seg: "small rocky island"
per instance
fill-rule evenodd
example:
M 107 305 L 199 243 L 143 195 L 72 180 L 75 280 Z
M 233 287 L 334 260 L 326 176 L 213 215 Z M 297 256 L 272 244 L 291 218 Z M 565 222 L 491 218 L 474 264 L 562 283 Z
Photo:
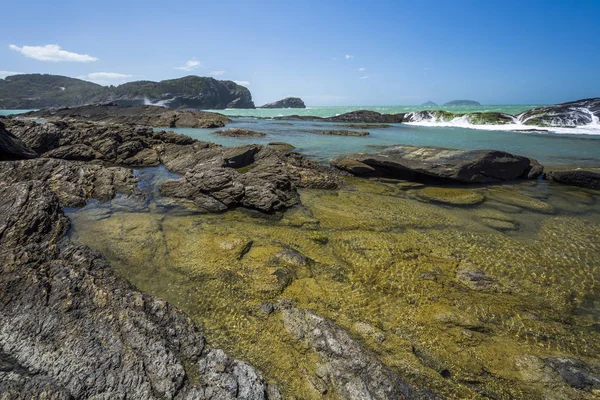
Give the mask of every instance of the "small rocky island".
M 478 106 L 482 105 L 479 102 L 471 100 L 454 100 L 448 102 L 443 105 L 446 106 Z
M 264 105 L 258 108 L 272 109 L 287 108 L 306 108 L 305 103 L 300 98 L 296 97 L 287 97 L 287 98 L 270 103 Z

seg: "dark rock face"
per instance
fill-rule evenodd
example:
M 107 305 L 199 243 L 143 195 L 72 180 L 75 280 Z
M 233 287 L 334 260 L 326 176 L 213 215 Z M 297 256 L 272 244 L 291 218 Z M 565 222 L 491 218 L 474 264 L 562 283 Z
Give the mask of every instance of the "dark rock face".
M 321 386 L 323 391 L 327 391 L 328 385 L 332 385 L 335 392 L 340 398 L 353 400 L 368 399 L 435 399 L 439 397 L 432 393 L 414 391 L 408 383 L 378 360 L 377 357 L 364 348 L 347 333 L 332 322 L 309 311 L 297 308 L 283 301 L 280 307 L 286 329 L 298 340 L 302 340 L 319 354 L 322 364 L 314 380 L 317 386 Z
M 157 127 L 168 127 L 215 128 L 225 126 L 230 120 L 223 115 L 209 112 L 186 110 L 173 110 L 163 107 L 142 105 L 128 106 L 122 106 L 115 103 L 101 104 L 67 108 L 39 110 L 22 115 L 26 117 L 41 118 L 52 121 L 61 121 L 79 120 L 87 122 L 100 122 L 110 124 L 128 124 Z
M 35 158 L 37 154 L 25 146 L 21 140 L 10 132 L 6 130 L 5 126 L 2 120 L 0 120 L 0 161 L 16 160 L 23 159 Z
M 554 171 L 548 174 L 551 180 L 560 183 L 568 185 L 600 190 L 600 170 L 592 170 L 578 169 L 576 170 Z
M 54 75 L 22 74 L 0 81 L 0 108 L 13 109 L 32 109 L 50 107 L 69 107 L 95 103 L 115 102 L 121 105 L 141 105 L 149 103 L 175 109 L 196 109 L 255 108 L 250 91 L 232 81 L 220 81 L 208 77 L 190 76 L 157 82 L 149 81 L 139 81 L 126 83 L 115 87 L 106 87 L 77 79 Z
M 0 392 L 6 398 L 104 398 L 161 399 L 166 398 L 267 399 L 266 393 L 277 393 L 277 389 L 268 387 L 258 372 L 252 366 L 228 356 L 221 350 L 208 348 L 202 335 L 188 317 L 163 301 L 141 293 L 114 275 L 109 265 L 100 254 L 84 246 L 73 245 L 64 235 L 70 223 L 61 210 L 58 198 L 46 184 L 37 180 L 12 184 L 0 183 Z
M 477 106 L 481 105 L 479 102 L 471 100 L 454 100 L 444 104 L 444 106 Z
M 412 180 L 423 180 L 456 181 L 466 183 L 489 183 L 507 181 L 526 178 L 533 179 L 541 173 L 539 164 L 535 160 L 499 151 L 489 150 L 460 150 L 431 147 L 420 147 L 403 145 L 390 147 L 378 153 L 360 153 L 332 160 L 331 165 L 359 175 L 373 175 Z M 375 170 L 370 172 L 368 167 Z
M 233 137 L 262 137 L 266 136 L 265 133 L 253 131 L 251 130 L 239 128 L 228 128 L 230 129 L 221 130 L 214 132 L 222 136 Z
M 540 107 L 529 110 L 517 115 L 517 117 L 523 124 L 528 125 L 556 127 L 566 127 L 586 125 L 593 123 L 598 123 L 600 116 L 600 98 L 591 98 L 544 107 Z
M 287 98 L 270 103 L 264 105 L 258 108 L 307 108 L 301 98 L 295 97 L 287 97 Z

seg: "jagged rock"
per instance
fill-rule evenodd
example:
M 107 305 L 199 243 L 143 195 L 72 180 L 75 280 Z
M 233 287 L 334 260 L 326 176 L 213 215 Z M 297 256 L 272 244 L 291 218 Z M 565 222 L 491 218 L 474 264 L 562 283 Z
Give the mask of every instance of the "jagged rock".
M 548 174 L 551 180 L 563 184 L 600 190 L 600 169 L 578 169 L 574 170 L 554 171 Z
M 264 105 L 258 108 L 306 108 L 305 104 L 300 98 L 296 97 L 287 97 L 287 98 L 270 103 Z
M 431 147 L 422 147 L 402 145 L 387 148 L 378 153 L 359 153 L 332 160 L 332 166 L 351 172 L 356 169 L 358 174 L 366 174 L 366 170 L 352 161 L 365 164 L 374 169 L 371 175 L 410 180 L 435 181 L 456 181 L 466 183 L 490 183 L 529 178 L 535 178 L 534 168 L 539 171 L 537 162 L 528 158 L 494 150 L 461 150 Z
M 226 116 L 216 113 L 191 110 L 174 110 L 163 107 L 146 105 L 122 106 L 115 103 L 107 103 L 67 108 L 53 109 L 43 109 L 22 115 L 22 117 L 41 118 L 52 121 L 68 121 L 77 120 L 87 122 L 100 122 L 108 124 L 129 124 L 156 127 L 168 127 L 213 128 L 222 127 L 230 121 Z
M 525 111 L 516 116 L 523 124 L 527 125 L 556 127 L 569 127 L 587 125 L 596 122 L 600 119 L 600 98 L 591 98 L 549 106 L 540 107 Z
M 0 161 L 14 160 L 35 158 L 37 154 L 26 146 L 20 139 L 6 129 L 2 119 L 0 122 Z
M 297 308 L 284 301 L 280 305 L 285 328 L 297 339 L 303 341 L 319 355 L 322 364 L 319 368 L 319 377 L 312 377 L 324 385 L 330 383 L 336 394 L 342 399 L 356 400 L 369 399 L 437 399 L 436 395 L 426 390 L 420 391 L 416 390 L 407 382 L 378 360 L 376 356 L 363 347 L 346 332 L 332 322 L 310 311 Z
M 4 398 L 101 398 L 160 399 L 169 398 L 192 399 L 266 399 L 266 393 L 279 393 L 275 388 L 269 388 L 261 376 L 252 366 L 228 356 L 221 350 L 207 347 L 203 336 L 190 319 L 164 301 L 138 292 L 126 282 L 116 277 L 108 264 L 99 253 L 86 247 L 72 244 L 65 236 L 69 223 L 62 212 L 57 196 L 41 181 L 28 181 L 14 184 L 0 183 L 0 392 Z
M 214 132 L 217 134 L 222 136 L 233 137 L 252 137 L 257 138 L 267 136 L 263 133 L 241 128 L 228 128 L 230 129 L 221 130 Z
M 137 179 L 134 175 L 132 170 L 120 167 L 105 167 L 100 165 L 54 159 L 37 158 L 39 159 L 12 161 L 0 163 L 0 181 L 11 183 L 33 180 L 46 182 L 58 196 L 62 205 L 69 207 L 79 207 L 85 205 L 87 201 L 93 198 L 104 202 L 113 199 L 117 193 L 129 195 L 137 192 Z

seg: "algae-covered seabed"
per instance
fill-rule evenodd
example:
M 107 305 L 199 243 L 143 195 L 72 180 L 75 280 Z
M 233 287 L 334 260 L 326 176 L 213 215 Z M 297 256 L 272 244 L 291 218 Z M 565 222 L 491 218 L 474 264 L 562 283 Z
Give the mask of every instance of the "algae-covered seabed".
M 301 190 L 301 205 L 268 219 L 239 209 L 216 215 L 181 209 L 163 209 L 157 202 L 138 212 L 119 204 L 71 212 L 74 239 L 101 251 L 122 276 L 144 291 L 163 298 L 185 311 L 204 329 L 209 342 L 258 367 L 269 381 L 279 385 L 285 398 L 337 398 L 331 391 L 323 395 L 310 384 L 320 359 L 316 353 L 285 330 L 280 312 L 266 314 L 258 305 L 288 298 L 298 307 L 312 310 L 336 322 L 399 374 L 417 386 L 428 387 L 451 398 L 543 399 L 596 398 L 595 394 L 573 389 L 565 384 L 542 362 L 545 357 L 567 356 L 593 363 L 600 354 L 600 289 L 600 193 L 540 182 L 450 190 L 403 182 L 384 182 L 349 179 L 347 188 L 339 191 Z M 315 261 L 308 266 L 283 265 L 272 257 L 284 248 L 293 248 Z

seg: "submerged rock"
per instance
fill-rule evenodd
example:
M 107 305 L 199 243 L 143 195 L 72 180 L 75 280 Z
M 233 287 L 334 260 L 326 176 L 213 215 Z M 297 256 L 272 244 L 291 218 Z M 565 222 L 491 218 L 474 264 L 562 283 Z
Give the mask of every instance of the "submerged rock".
M 371 133 L 364 131 L 363 131 L 341 130 L 322 130 L 318 131 L 308 131 L 311 133 L 316 134 L 327 135 L 348 136 L 367 136 Z
M 474 205 L 482 203 L 485 199 L 484 196 L 476 192 L 466 189 L 440 188 L 432 187 L 428 187 L 418 191 L 417 196 L 425 200 L 433 202 L 459 206 Z
M 221 350 L 208 348 L 201 333 L 190 319 L 164 301 L 141 293 L 113 274 L 110 266 L 99 253 L 86 247 L 72 244 L 65 236 L 70 223 L 62 212 L 58 199 L 46 184 L 39 181 L 28 181 L 14 184 L 0 183 L 0 335 L 0 392 L 9 398 L 115 398 L 148 399 L 178 398 L 265 399 L 268 391 L 277 392 L 276 388 L 269 389 L 262 377 L 252 366 L 230 357 Z
M 578 169 L 574 170 L 554 171 L 548 174 L 551 180 L 563 184 L 600 190 L 600 169 Z
M 228 128 L 230 129 L 216 131 L 215 133 L 222 136 L 233 137 L 252 137 L 257 138 L 266 136 L 265 133 L 253 131 L 251 130 L 239 128 Z
M 331 165 L 349 172 L 357 171 L 357 174 L 388 177 L 408 180 L 427 181 L 435 180 L 442 181 L 456 181 L 466 183 L 490 183 L 522 179 L 533 179 L 541 172 L 537 161 L 524 157 L 494 150 L 461 150 L 432 147 L 423 147 L 402 145 L 387 148 L 378 153 L 358 153 L 339 158 L 335 158 L 331 161 Z M 361 165 L 366 165 L 375 171 L 369 172 Z
M 258 108 L 307 108 L 301 98 L 295 97 L 287 97 L 287 98 L 270 103 L 264 105 Z

